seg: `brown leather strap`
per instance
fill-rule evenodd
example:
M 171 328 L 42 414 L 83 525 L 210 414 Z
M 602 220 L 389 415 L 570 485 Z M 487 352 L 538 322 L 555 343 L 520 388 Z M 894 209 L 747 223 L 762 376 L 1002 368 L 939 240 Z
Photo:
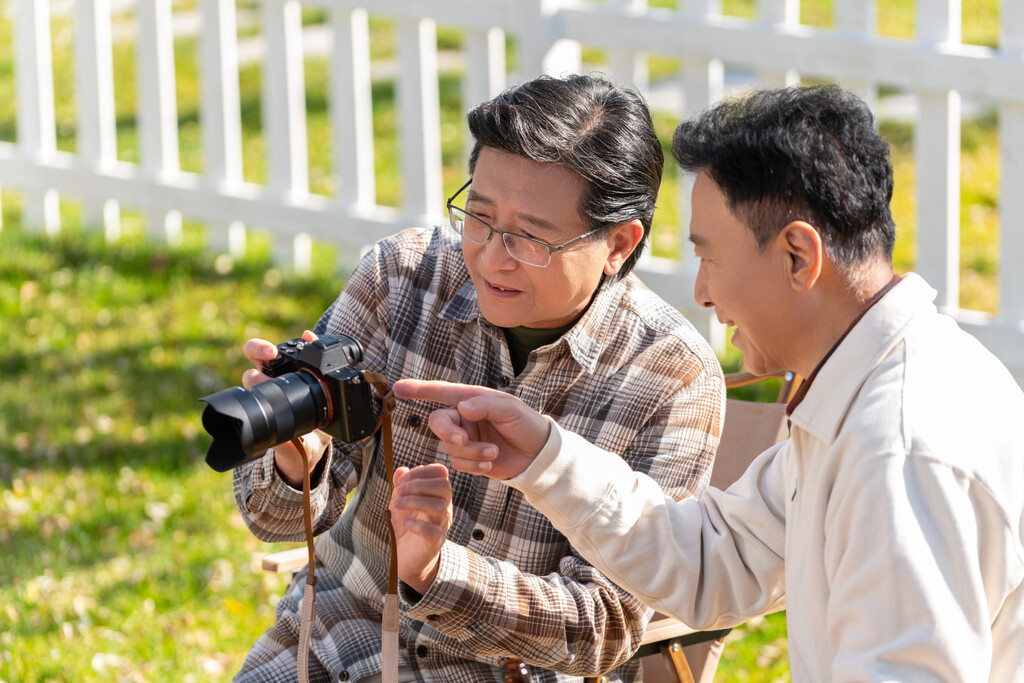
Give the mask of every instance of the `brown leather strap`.
M 385 510 L 388 528 L 390 548 L 390 560 L 387 593 L 385 597 L 382 619 L 382 683 L 397 683 L 398 657 L 398 635 L 399 625 L 398 594 L 397 542 L 389 508 Z M 362 377 L 376 389 L 381 398 L 381 412 L 376 428 L 381 431 L 381 444 L 384 454 L 388 485 L 388 502 L 394 486 L 393 476 L 394 470 L 392 440 L 392 427 L 391 412 L 397 401 L 389 388 L 387 380 L 382 374 L 363 371 Z
M 315 585 L 316 587 L 314 540 L 312 523 L 310 465 L 303 438 L 300 436 L 290 440 L 301 455 L 303 462 L 303 514 L 308 553 L 308 568 L 301 615 L 299 644 L 297 656 L 297 675 L 300 683 L 308 683 L 309 656 L 312 626 L 315 616 Z
M 316 581 L 315 574 L 315 564 L 314 539 L 312 523 L 311 498 L 311 470 L 303 439 L 300 435 L 291 441 L 301 455 L 303 462 L 303 481 L 302 485 L 303 499 L 303 514 L 308 553 L 308 565 L 307 584 L 315 585 Z
M 391 412 L 396 403 L 393 392 L 389 390 L 387 379 L 381 374 L 364 371 L 362 374 L 365 380 L 373 386 L 381 397 L 382 402 L 381 413 L 377 421 L 376 429 L 381 431 L 381 443 L 385 459 L 385 468 L 388 482 L 389 500 L 394 487 L 393 476 L 394 468 L 392 442 L 392 427 Z M 398 582 L 397 557 L 397 543 L 389 508 L 385 513 L 388 524 L 390 547 L 390 562 L 388 584 L 388 593 L 397 594 Z

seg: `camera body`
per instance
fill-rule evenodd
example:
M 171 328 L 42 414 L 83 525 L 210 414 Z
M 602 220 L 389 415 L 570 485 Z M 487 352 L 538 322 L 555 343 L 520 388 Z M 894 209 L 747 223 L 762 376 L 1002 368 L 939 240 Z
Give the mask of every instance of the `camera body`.
M 278 357 L 263 365 L 263 374 L 276 378 L 291 373 L 306 371 L 313 373 L 320 379 L 329 398 L 328 404 L 321 409 L 321 428 L 342 442 L 353 442 L 371 435 L 374 430 L 371 401 L 370 386 L 354 366 L 362 360 L 362 349 L 355 340 L 343 335 L 322 337 L 312 342 L 306 342 L 301 339 L 292 339 L 278 345 Z M 334 409 L 328 414 L 330 405 Z
M 261 456 L 268 449 L 316 429 L 321 429 L 342 442 L 352 442 L 370 436 L 375 430 L 370 385 L 355 366 L 362 360 L 363 352 L 357 341 L 345 335 L 325 336 L 311 342 L 294 339 L 279 344 L 277 357 L 264 365 L 263 372 L 274 379 L 249 388 L 233 387 L 201 399 L 207 403 L 202 416 L 203 427 L 214 437 L 205 459 L 213 469 L 223 472 Z

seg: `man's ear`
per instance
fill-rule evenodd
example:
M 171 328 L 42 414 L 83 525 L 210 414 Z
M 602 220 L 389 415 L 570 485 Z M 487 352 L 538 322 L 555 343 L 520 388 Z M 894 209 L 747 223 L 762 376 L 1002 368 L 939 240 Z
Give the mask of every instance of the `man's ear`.
M 824 247 L 821 236 L 813 226 L 803 221 L 793 221 L 782 228 L 778 236 L 779 244 L 789 255 L 789 265 L 788 276 L 794 291 L 802 292 L 810 290 L 819 279 L 824 263 Z
M 604 274 L 613 275 L 619 271 L 623 264 L 633 252 L 643 237 L 644 231 L 642 223 L 638 220 L 635 220 L 616 225 L 609 231 L 608 243 L 611 248 L 604 267 Z

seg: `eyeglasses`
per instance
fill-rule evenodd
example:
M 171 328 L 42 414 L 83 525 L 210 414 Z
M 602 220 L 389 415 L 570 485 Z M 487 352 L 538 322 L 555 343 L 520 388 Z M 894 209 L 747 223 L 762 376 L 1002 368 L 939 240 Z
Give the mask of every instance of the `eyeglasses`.
M 547 267 L 550 263 L 553 252 L 557 252 L 598 232 L 601 228 L 594 229 L 559 245 L 551 245 L 532 238 L 517 234 L 498 230 L 480 218 L 462 208 L 456 206 L 451 203 L 473 182 L 470 178 L 447 202 L 450 226 L 463 237 L 473 243 L 480 245 L 487 243 L 494 234 L 500 235 L 505 248 L 511 257 L 524 264 L 537 267 Z

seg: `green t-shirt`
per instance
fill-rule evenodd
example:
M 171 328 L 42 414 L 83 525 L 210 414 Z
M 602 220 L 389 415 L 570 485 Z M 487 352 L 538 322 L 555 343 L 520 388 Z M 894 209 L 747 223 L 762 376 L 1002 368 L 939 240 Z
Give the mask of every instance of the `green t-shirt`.
M 554 342 L 575 325 L 575 321 L 563 327 L 550 329 L 537 329 L 524 327 L 502 328 L 509 347 L 510 356 L 514 371 L 516 375 L 520 374 L 527 364 L 529 353 L 536 349 Z

